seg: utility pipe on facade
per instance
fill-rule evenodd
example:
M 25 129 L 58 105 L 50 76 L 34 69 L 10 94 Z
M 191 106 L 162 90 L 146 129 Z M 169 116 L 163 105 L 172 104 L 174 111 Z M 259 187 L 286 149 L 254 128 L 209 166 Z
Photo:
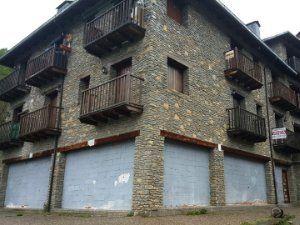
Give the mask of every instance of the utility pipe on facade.
M 270 155 L 272 168 L 273 182 L 275 194 L 275 201 L 276 207 L 272 209 L 272 216 L 275 217 L 282 217 L 283 215 L 283 211 L 279 206 L 278 195 L 277 190 L 275 170 L 275 165 L 274 156 L 273 151 L 274 153 L 272 138 L 272 132 L 271 128 L 270 121 L 269 105 L 267 80 L 266 72 L 266 68 L 265 66 L 263 71 L 264 73 L 264 78 L 265 94 L 265 98 L 267 114 L 267 121 L 268 131 L 269 135 L 268 136 L 270 148 Z
M 50 174 L 50 178 L 48 196 L 47 203 L 45 207 L 45 211 L 48 212 L 52 211 L 51 210 L 51 203 L 53 192 L 53 186 L 54 176 L 56 164 L 57 151 L 58 147 L 59 136 L 58 134 L 55 138 L 54 144 L 54 148 L 52 156 L 52 162 Z M 58 121 L 59 127 L 61 124 L 62 105 L 63 92 L 64 82 L 64 78 L 60 86 L 59 91 L 58 89 L 60 95 L 59 98 L 59 106 L 60 114 L 58 117 Z

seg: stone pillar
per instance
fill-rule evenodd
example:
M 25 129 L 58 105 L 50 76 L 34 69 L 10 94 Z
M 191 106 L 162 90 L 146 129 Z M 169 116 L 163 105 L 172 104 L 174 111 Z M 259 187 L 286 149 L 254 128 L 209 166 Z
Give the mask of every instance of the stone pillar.
M 292 202 L 293 204 L 297 203 L 297 184 L 296 179 L 297 179 L 295 175 L 295 174 L 297 170 L 296 171 L 296 167 L 297 166 L 293 165 L 289 167 L 288 172 L 288 177 L 289 191 L 291 204 Z
M 300 154 L 295 154 L 293 157 L 293 164 L 292 166 L 294 174 L 293 179 L 294 177 L 294 185 L 295 191 L 294 189 L 295 195 L 295 201 L 294 203 L 300 204 Z
M 266 176 L 267 194 L 267 198 L 268 204 L 275 204 L 276 202 L 275 192 L 274 181 L 272 165 L 271 161 L 267 161 L 265 165 Z
M 0 175 L 0 207 L 4 207 L 5 201 L 6 189 L 7 185 L 8 173 L 8 165 L 4 164 L 1 163 L 0 166 L 1 167 L 0 172 L 1 172 Z
M 209 167 L 210 171 L 210 194 L 211 192 L 210 202 L 211 206 L 224 206 L 226 203 L 225 185 L 224 166 L 224 151 L 220 151 L 216 148 L 217 149 L 212 150 L 210 156 L 210 163 Z
M 63 189 L 64 179 L 66 160 L 66 155 L 64 154 L 58 153 L 57 156 L 56 160 L 56 164 L 54 172 L 53 187 L 52 191 L 51 206 L 52 209 L 58 209 L 62 207 L 62 199 Z
M 135 141 L 136 147 L 135 151 L 134 168 L 134 180 L 132 208 L 135 213 L 141 214 L 157 210 L 163 207 L 163 183 L 164 165 L 163 161 L 164 141 L 164 137 L 160 136 L 160 130 L 150 130 L 141 130 L 140 136 L 137 137 Z

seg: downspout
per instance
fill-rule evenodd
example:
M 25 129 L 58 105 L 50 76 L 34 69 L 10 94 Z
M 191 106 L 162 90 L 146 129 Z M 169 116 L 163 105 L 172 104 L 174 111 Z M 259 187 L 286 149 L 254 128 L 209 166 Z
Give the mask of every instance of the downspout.
M 276 181 L 275 170 L 275 164 L 273 150 L 273 144 L 271 135 L 272 131 L 271 130 L 270 120 L 269 107 L 268 90 L 267 81 L 266 71 L 266 67 L 264 67 L 264 76 L 265 94 L 265 98 L 267 113 L 267 123 L 269 135 L 268 136 L 270 148 L 270 155 L 272 167 L 273 181 L 274 188 L 275 192 L 275 203 L 278 208 L 278 198 Z
M 50 179 L 48 196 L 47 205 L 45 206 L 45 210 L 46 212 L 50 212 L 51 210 L 51 201 L 53 193 L 53 185 L 54 177 L 56 162 L 57 152 L 59 139 L 59 135 L 58 134 L 55 138 L 54 144 L 54 148 L 52 156 L 52 162 L 50 174 Z M 59 106 L 60 114 L 58 118 L 58 122 L 59 126 L 61 126 L 61 122 L 62 106 L 63 91 L 64 83 L 64 78 L 63 80 L 59 90 L 60 94 Z

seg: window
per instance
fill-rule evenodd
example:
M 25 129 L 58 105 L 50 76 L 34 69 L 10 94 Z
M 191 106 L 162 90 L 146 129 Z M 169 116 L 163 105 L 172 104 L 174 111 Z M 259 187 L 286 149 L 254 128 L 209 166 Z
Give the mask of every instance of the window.
M 263 116 L 262 107 L 262 106 L 258 104 L 257 103 L 256 108 L 257 115 L 262 117 Z
M 233 104 L 234 108 L 238 108 L 239 107 L 245 109 L 246 107 L 245 101 L 245 97 L 238 93 L 234 91 L 232 94 L 233 100 Z
M 280 128 L 284 127 L 284 117 L 283 116 L 279 114 L 275 114 L 275 120 L 276 128 Z
M 20 121 L 20 118 L 22 114 L 23 109 L 23 105 L 22 105 L 18 107 L 13 110 L 13 116 L 12 120 L 15 124 L 16 123 Z
M 181 64 L 176 61 L 169 58 L 168 61 L 168 78 L 167 80 L 168 88 L 175 91 L 183 93 L 184 91 L 184 85 L 185 75 L 187 68 L 187 67 Z
M 79 85 L 78 100 L 78 104 L 81 104 L 82 96 L 83 91 L 88 89 L 90 85 L 90 76 L 86 76 L 88 77 L 85 77 L 81 79 L 80 80 Z
M 183 14 L 182 9 L 183 7 L 179 4 L 179 0 L 167 0 L 167 15 L 174 20 L 180 24 L 182 24 L 183 20 Z

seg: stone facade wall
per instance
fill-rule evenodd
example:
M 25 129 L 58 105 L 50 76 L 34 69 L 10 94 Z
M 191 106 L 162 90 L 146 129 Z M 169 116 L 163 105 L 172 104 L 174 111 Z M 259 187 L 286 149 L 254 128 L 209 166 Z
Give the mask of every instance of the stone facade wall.
M 180 25 L 168 17 L 166 11 L 167 0 L 147 0 L 145 20 L 146 36 L 141 41 L 124 46 L 118 50 L 99 58 L 89 54 L 83 49 L 83 35 L 84 25 L 79 17 L 68 27 L 68 31 L 73 35 L 72 50 L 69 57 L 68 70 L 64 83 L 62 101 L 63 110 L 62 115 L 62 132 L 58 143 L 59 147 L 66 146 L 97 138 L 107 137 L 140 129 L 140 136 L 136 138 L 136 148 L 134 168 L 133 210 L 139 212 L 163 208 L 163 185 L 164 159 L 163 152 L 165 139 L 160 136 L 160 130 L 165 130 L 190 137 L 228 146 L 245 151 L 270 157 L 270 147 L 268 141 L 256 144 L 249 143 L 241 140 L 229 138 L 227 134 L 227 114 L 226 109 L 233 107 L 232 92 L 237 91 L 246 97 L 246 109 L 256 114 L 256 104 L 260 104 L 263 108 L 263 116 L 266 117 L 265 86 L 259 90 L 249 92 L 230 82 L 224 76 L 225 65 L 224 52 L 230 50 L 230 37 L 221 30 L 207 18 L 206 14 L 195 2 L 185 8 L 185 23 Z M 94 87 L 103 82 L 110 80 L 113 76 L 111 65 L 132 56 L 133 75 L 144 78 L 142 93 L 143 113 L 137 116 L 127 117 L 94 126 L 84 124 L 79 121 L 80 106 L 78 102 L 78 92 L 80 79 L 87 76 L 91 77 L 90 86 Z M 224 164 L 224 153 L 217 150 L 212 151 L 210 164 L 211 206 L 221 206 L 225 204 Z M 167 89 L 168 57 L 173 59 L 188 67 L 185 79 L 186 88 L 185 93 L 180 93 Z M 35 152 L 54 148 L 54 137 L 34 143 L 25 143 L 23 147 L 4 151 L 4 158 L 10 158 L 25 155 Z M 65 158 L 63 154 L 57 157 L 53 190 L 52 207 L 57 208 L 61 207 L 61 200 Z M 43 90 L 32 88 L 30 95 L 21 100 L 12 103 L 12 108 L 24 101 L 24 110 L 32 111 L 42 107 L 44 103 L 44 97 Z M 270 165 L 266 165 L 269 203 L 274 203 L 274 193 L 272 182 Z M 291 157 L 276 153 L 276 158 L 289 161 Z M 33 55 L 37 54 L 48 45 L 42 42 Z M 274 113 L 270 108 L 271 120 L 271 127 L 274 127 Z M 108 74 L 102 74 L 102 66 L 108 67 Z M 271 73 L 267 70 L 267 84 L 271 79 Z M 6 186 L 2 179 L 1 186 Z

